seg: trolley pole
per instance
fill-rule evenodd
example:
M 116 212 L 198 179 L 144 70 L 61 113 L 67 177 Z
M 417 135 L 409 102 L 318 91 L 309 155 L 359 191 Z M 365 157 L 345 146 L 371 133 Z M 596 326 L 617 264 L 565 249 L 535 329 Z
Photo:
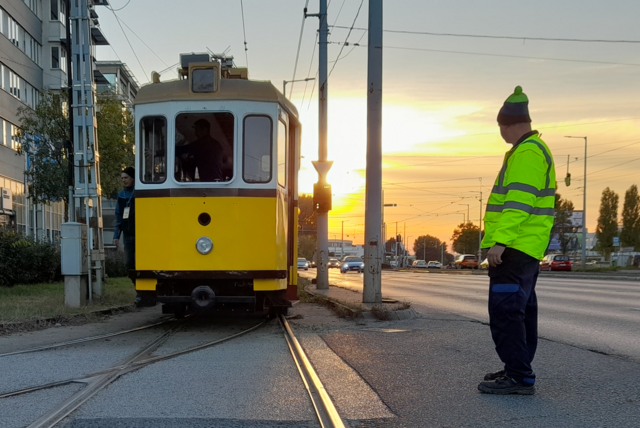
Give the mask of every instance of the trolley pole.
M 383 23 L 383 0 L 369 0 L 368 53 L 367 118 L 367 156 L 366 179 L 365 247 L 365 266 L 363 290 L 363 303 L 381 303 L 382 299 L 381 290 L 381 266 L 384 243 L 384 239 L 380 235 L 380 229 L 382 210 L 382 160 L 381 137 L 382 107 L 382 77 L 383 65 L 382 61 Z
M 327 106 L 328 90 L 328 57 L 327 53 L 328 39 L 327 0 L 319 0 L 319 14 L 306 14 L 306 16 L 316 16 L 320 19 L 319 42 L 319 115 L 318 161 L 312 162 L 318 174 L 318 191 L 323 190 L 323 204 L 315 204 L 315 209 L 317 213 L 317 268 L 316 285 L 317 289 L 329 289 L 328 276 L 328 213 L 331 203 L 331 188 L 326 179 L 333 162 L 328 160 L 327 139 L 328 105 Z M 314 200 L 320 200 L 314 186 Z

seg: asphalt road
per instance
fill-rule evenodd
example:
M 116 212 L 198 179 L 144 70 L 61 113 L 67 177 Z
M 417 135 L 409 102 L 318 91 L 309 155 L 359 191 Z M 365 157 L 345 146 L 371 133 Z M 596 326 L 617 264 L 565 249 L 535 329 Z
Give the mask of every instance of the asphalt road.
M 640 362 L 640 283 L 631 281 L 575 280 L 541 276 L 536 287 L 539 309 L 539 333 L 541 337 L 597 352 L 624 357 Z M 411 302 L 414 308 L 419 312 L 436 309 L 488 323 L 487 303 L 488 289 L 488 276 L 403 272 L 383 272 L 383 296 Z M 362 290 L 362 274 L 341 274 L 336 270 L 330 270 L 330 283 Z

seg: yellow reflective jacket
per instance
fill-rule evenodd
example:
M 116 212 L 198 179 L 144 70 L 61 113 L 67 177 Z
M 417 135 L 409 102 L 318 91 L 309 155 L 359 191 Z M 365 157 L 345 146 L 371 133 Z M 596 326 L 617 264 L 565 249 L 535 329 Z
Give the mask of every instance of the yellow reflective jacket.
M 535 131 L 505 154 L 503 165 L 497 178 L 488 201 L 484 218 L 485 226 L 485 233 L 482 243 L 482 248 L 488 248 L 497 243 L 519 250 L 537 259 L 542 259 L 549 242 L 551 229 L 554 223 L 556 178 L 553 158 L 547 145 L 539 138 L 538 133 Z

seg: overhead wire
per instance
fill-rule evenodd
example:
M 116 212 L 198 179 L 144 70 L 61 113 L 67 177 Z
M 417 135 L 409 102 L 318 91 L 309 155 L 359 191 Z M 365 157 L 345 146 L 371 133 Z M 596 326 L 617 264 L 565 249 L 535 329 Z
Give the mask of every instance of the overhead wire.
M 249 67 L 248 54 L 248 50 L 246 34 L 245 21 L 243 4 L 243 0 L 240 1 L 241 8 L 242 22 L 243 26 L 244 44 L 245 57 L 247 66 L 248 69 Z
M 391 49 L 415 51 L 419 51 L 440 53 L 455 54 L 479 56 L 498 57 L 505 58 L 528 59 L 536 60 L 553 61 L 580 63 L 585 63 L 605 65 L 614 65 L 640 67 L 640 64 L 636 63 L 626 63 L 602 61 L 569 59 L 563 58 L 537 57 L 533 57 L 518 55 L 498 54 L 475 52 L 447 50 L 422 48 L 384 45 L 383 49 Z M 367 47 L 369 46 L 357 43 L 351 45 L 358 47 Z M 342 45 L 344 47 L 344 42 L 332 42 L 330 43 Z
M 330 71 L 328 74 L 327 78 L 331 75 L 337 64 L 341 58 L 340 57 L 344 49 L 346 43 L 348 43 L 348 40 L 351 34 L 352 30 L 355 25 L 364 2 L 364 0 L 361 0 L 361 2 L 356 14 L 356 15 L 351 26 L 351 28 L 347 35 L 345 39 L 345 44 L 342 45 L 337 57 L 336 58 Z
M 113 11 L 118 11 L 122 10 L 128 6 L 131 1 L 132 0 L 128 0 L 126 4 L 123 6 L 117 9 L 113 9 L 109 4 L 108 7 L 108 8 L 112 10 Z
M 149 76 L 147 76 L 147 73 L 132 45 L 127 35 L 126 34 L 122 25 L 119 18 L 115 12 L 111 9 L 112 12 L 118 24 L 121 29 L 124 36 L 132 51 L 146 78 L 149 83 L 150 81 Z
M 307 0 L 305 4 L 302 20 L 300 33 L 299 37 L 298 44 L 294 66 L 293 75 L 291 82 L 290 94 L 289 98 L 291 98 L 292 93 L 294 84 L 295 84 L 297 68 L 298 64 L 300 51 L 305 24 L 306 20 L 307 9 L 309 0 Z M 282 94 L 285 95 L 287 94 Z
M 401 30 L 383 29 L 384 32 L 392 33 L 417 35 L 440 36 L 451 37 L 474 38 L 497 39 L 502 39 L 524 41 L 542 41 L 565 42 L 598 43 L 608 43 L 631 44 L 640 44 L 640 40 L 624 40 L 620 39 L 616 40 L 606 39 L 592 39 L 570 38 L 555 38 L 539 37 L 517 36 L 492 35 L 472 34 L 450 33 L 431 32 L 419 31 Z M 357 28 L 333 25 L 332 28 L 358 30 L 366 32 L 369 30 L 365 28 Z

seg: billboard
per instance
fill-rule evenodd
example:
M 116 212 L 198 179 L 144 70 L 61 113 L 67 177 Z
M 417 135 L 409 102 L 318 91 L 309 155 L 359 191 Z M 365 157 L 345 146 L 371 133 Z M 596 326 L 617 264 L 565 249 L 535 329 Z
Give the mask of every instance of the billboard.
M 582 210 L 578 211 L 579 210 L 575 210 L 570 212 L 570 219 L 572 227 L 576 228 L 581 229 L 583 225 L 583 218 L 584 218 Z

